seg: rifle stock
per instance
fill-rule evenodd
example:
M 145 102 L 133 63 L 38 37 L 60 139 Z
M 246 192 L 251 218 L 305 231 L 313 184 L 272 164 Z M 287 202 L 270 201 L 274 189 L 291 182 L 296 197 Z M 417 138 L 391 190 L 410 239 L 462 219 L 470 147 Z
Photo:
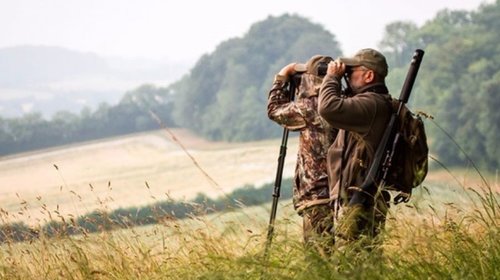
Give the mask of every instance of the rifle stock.
M 365 205 L 368 199 L 372 199 L 379 188 L 384 186 L 385 182 L 385 178 L 384 169 L 386 173 L 390 164 L 394 154 L 394 150 L 399 140 L 399 135 L 396 131 L 398 124 L 397 120 L 404 105 L 408 102 L 424 53 L 422 49 L 418 49 L 414 52 L 409 69 L 398 100 L 398 108 L 397 112 L 392 113 L 390 119 L 378 146 L 374 158 L 367 175 L 364 181 L 357 191 L 355 191 L 352 197 L 349 201 L 348 206 Z

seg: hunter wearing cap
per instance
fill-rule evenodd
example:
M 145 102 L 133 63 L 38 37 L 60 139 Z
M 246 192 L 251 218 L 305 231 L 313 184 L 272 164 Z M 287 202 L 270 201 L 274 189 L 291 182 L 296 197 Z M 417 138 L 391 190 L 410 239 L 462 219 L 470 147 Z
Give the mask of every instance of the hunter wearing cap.
M 299 132 L 299 144 L 295 171 L 293 191 L 293 206 L 303 218 L 303 232 L 306 248 L 316 250 L 321 254 L 328 255 L 333 245 L 333 213 L 330 203 L 330 196 L 328 184 L 327 163 L 326 159 L 328 149 L 335 139 L 337 131 L 321 118 L 317 110 L 319 90 L 323 76 L 318 76 L 317 69 L 320 62 L 327 63 L 333 60 L 332 57 L 315 55 L 305 64 L 291 63 L 281 69 L 275 77 L 273 85 L 269 93 L 267 107 L 268 117 L 280 125 L 290 130 Z M 287 85 L 298 72 L 301 78 L 297 79 L 298 83 L 295 92 L 291 93 L 287 91 Z M 292 93 L 294 97 L 292 101 L 290 97 Z
M 363 182 L 373 159 L 376 150 L 392 112 L 389 105 L 390 96 L 384 80 L 388 73 L 388 67 L 385 57 L 378 51 L 371 49 L 362 49 L 350 58 L 340 58 L 329 63 L 326 75 L 320 88 L 318 110 L 322 118 L 334 127 L 339 129 L 338 136 L 328 152 L 328 166 L 330 193 L 330 197 L 335 207 L 337 225 L 335 231 L 337 241 L 350 241 L 358 239 L 363 236 L 369 237 L 369 240 L 377 235 L 384 226 L 390 198 L 386 191 L 376 193 L 372 203 L 361 208 L 361 214 L 354 217 L 347 215 L 347 205 L 353 193 Z M 352 91 L 346 96 L 341 88 L 341 78 L 345 75 Z M 356 220 L 347 221 L 352 218 Z

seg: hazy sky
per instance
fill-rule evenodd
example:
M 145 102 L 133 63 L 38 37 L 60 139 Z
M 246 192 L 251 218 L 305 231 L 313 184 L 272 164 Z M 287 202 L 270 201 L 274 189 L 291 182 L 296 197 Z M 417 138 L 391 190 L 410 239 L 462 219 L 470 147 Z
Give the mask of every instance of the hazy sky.
M 243 36 L 254 22 L 266 19 L 269 14 L 277 16 L 286 13 L 296 13 L 322 25 L 336 36 L 346 54 L 351 54 L 362 47 L 374 47 L 381 38 L 386 24 L 398 20 L 411 20 L 420 26 L 426 21 L 433 18 L 439 10 L 446 8 L 453 9 L 476 10 L 485 0 L 374 0 L 264 0 L 243 1 L 239 0 L 181 0 L 177 1 L 157 0 L 0 0 L 0 48 L 26 44 L 59 46 L 81 51 L 132 58 L 171 59 L 193 61 L 205 53 L 212 52 L 219 43 L 230 38 Z M 486 0 L 489 4 L 494 0 Z

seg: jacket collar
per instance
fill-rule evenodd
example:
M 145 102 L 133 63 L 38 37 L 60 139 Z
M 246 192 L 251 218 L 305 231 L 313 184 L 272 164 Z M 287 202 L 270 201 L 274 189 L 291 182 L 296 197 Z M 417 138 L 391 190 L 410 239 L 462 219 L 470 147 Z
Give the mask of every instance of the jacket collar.
M 356 94 L 369 92 L 373 92 L 379 94 L 387 94 L 389 93 L 388 89 L 385 84 L 386 83 L 373 83 L 375 84 L 370 84 L 365 86 L 365 87 L 360 88 L 356 93 Z

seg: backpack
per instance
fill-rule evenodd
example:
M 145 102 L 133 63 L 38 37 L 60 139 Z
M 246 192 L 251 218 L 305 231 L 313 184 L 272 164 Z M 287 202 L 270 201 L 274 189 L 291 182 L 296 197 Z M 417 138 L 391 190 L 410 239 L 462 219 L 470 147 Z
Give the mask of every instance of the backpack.
M 407 106 L 403 105 L 397 120 L 398 124 L 396 134 L 399 139 L 393 149 L 394 153 L 385 178 L 386 189 L 399 191 L 404 198 L 400 201 L 408 202 L 410 196 L 413 188 L 418 187 L 422 183 L 426 176 L 428 171 L 428 147 L 424 124 L 420 114 L 415 114 L 409 110 Z M 397 112 L 399 105 L 399 101 L 393 98 L 391 102 L 393 112 Z

